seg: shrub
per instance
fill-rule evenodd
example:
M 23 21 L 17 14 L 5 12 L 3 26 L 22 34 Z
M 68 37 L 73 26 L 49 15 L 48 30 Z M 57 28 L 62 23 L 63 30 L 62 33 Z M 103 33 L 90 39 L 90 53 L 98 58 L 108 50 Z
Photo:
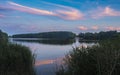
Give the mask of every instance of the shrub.
M 0 43 L 7 43 L 8 41 L 8 35 L 0 30 Z
M 27 49 L 27 47 L 16 44 L 12 44 L 8 42 L 8 35 L 0 30 L 0 75 L 35 75 L 33 64 L 34 64 L 34 57 L 29 49 L 28 47 Z
M 94 47 L 82 48 L 84 47 L 80 48 L 73 48 L 73 52 L 72 50 L 69 54 L 66 55 L 65 60 L 65 64 L 63 64 L 64 68 L 60 68 L 56 73 L 56 75 L 120 75 L 120 46 L 119 41 L 120 43 L 120 38 L 118 38 L 116 39 L 109 40 L 102 42 L 100 42 L 99 45 L 93 46 Z M 65 67 L 66 66 L 68 67 Z
M 0 44 L 0 75 L 34 75 L 34 71 L 33 66 L 34 60 L 32 59 L 34 59 L 30 51 L 27 47 L 15 44 Z

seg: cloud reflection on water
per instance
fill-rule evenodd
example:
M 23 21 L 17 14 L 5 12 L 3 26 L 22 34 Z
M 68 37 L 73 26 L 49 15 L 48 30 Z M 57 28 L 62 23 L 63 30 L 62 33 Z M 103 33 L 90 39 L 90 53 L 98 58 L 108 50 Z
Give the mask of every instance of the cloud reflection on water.
M 59 65 L 63 63 L 63 57 L 55 59 L 42 60 L 38 60 L 35 62 L 35 66 L 47 65 L 48 64 L 55 64 Z

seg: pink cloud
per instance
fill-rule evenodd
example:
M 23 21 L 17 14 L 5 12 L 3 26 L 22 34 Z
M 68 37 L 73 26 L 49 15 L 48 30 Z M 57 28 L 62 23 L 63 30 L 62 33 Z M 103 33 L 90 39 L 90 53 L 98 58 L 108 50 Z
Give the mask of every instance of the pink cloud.
M 83 19 L 84 18 L 84 14 L 82 13 L 78 10 L 72 7 L 70 7 L 62 5 L 56 4 L 45 2 L 43 3 L 48 4 L 55 7 L 58 7 L 60 9 L 55 10 L 55 12 L 57 15 L 55 16 L 57 16 L 64 19 L 69 20 L 76 20 Z
M 84 26 L 79 26 L 78 29 L 83 30 L 88 30 L 88 28 Z
M 74 8 L 66 6 L 61 5 L 53 4 L 52 5 L 62 8 L 63 9 L 59 9 L 51 11 L 40 9 L 30 7 L 21 5 L 13 2 L 7 2 L 11 5 L 10 6 L 9 8 L 15 10 L 28 13 L 32 14 L 41 15 L 51 16 L 55 16 L 66 20 L 76 20 L 83 19 L 83 17 L 84 15 L 78 10 Z
M 91 11 L 91 17 L 95 19 L 104 17 L 109 16 L 120 16 L 120 11 L 115 10 L 109 7 L 104 7 L 106 8 L 99 8 L 95 10 Z
M 107 30 L 115 30 L 120 31 L 120 27 L 109 26 L 104 28 Z
M 29 7 L 25 6 L 12 2 L 8 2 L 11 6 L 12 4 L 11 9 L 12 9 L 20 11 L 25 12 L 32 14 L 43 15 L 55 15 L 53 12 L 39 9 Z
M 83 19 L 83 17 L 84 15 L 80 12 L 77 10 L 66 11 L 62 10 L 58 10 L 57 12 L 59 17 L 64 19 L 71 20 L 76 20 Z
M 94 30 L 98 30 L 99 27 L 97 26 L 92 26 L 91 29 Z
M 91 30 L 89 31 L 94 30 L 101 30 L 112 31 L 117 30 L 115 31 L 120 31 L 120 27 L 116 26 L 109 26 L 103 27 L 93 26 L 89 27 L 83 26 L 79 26 L 78 29 L 81 30 L 86 31 Z
M 0 14 L 0 18 L 6 17 L 5 16 L 5 15 Z

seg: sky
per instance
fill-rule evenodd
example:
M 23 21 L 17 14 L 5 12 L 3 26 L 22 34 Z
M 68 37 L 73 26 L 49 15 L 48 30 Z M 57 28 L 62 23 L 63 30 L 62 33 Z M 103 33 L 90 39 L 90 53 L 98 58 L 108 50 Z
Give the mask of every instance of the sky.
M 9 35 L 27 33 L 36 33 L 40 32 L 57 31 L 69 31 L 79 34 L 77 33 L 84 32 L 95 32 L 104 31 L 115 30 L 120 31 L 120 0 L 0 0 L 0 29 L 5 32 L 9 34 Z

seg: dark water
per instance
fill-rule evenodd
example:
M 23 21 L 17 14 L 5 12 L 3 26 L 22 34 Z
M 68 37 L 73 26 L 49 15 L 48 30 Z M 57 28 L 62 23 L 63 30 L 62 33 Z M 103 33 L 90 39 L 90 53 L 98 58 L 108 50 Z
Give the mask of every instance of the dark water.
M 78 39 L 70 40 L 52 40 L 46 39 L 28 38 L 24 39 L 20 38 L 16 39 L 10 38 L 11 42 L 23 45 L 29 47 L 33 54 L 35 54 L 35 60 L 36 58 L 35 67 L 37 75 L 55 75 L 56 65 L 56 64 L 58 65 L 62 62 L 62 58 L 64 58 L 65 54 L 66 54 L 70 51 L 72 51 L 72 47 L 74 47 L 79 46 L 79 47 L 83 45 L 83 46 L 88 47 L 86 46 L 91 46 L 95 44 L 94 42 L 79 42 L 79 40 Z

